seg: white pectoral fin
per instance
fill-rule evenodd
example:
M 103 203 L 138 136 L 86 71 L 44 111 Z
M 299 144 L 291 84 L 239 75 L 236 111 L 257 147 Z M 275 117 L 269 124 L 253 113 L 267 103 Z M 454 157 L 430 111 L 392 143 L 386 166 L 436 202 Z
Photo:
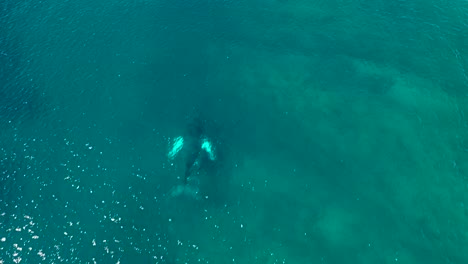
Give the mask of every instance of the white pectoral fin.
M 182 136 L 180 136 L 175 138 L 174 137 L 171 148 L 168 154 L 169 159 L 174 159 L 175 157 L 180 151 L 183 147 L 184 143 L 184 140 Z
M 212 144 L 207 138 L 204 138 L 202 142 L 201 148 L 205 151 L 206 151 L 210 160 L 214 161 L 216 158 L 216 157 L 213 145 Z

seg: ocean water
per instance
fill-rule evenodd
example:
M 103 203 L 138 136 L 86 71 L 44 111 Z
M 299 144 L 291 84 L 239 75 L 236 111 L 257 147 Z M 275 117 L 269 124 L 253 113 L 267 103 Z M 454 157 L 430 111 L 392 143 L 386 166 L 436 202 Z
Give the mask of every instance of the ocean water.
M 468 2 L 464 0 L 333 1 L 131 0 L 41 0 L 1 0 L 0 5 L 0 263 L 328 263 L 332 264 L 355 263 L 468 263 L 468 57 Z M 173 139 L 186 134 L 192 120 L 202 120 L 205 136 L 212 140 L 218 158 L 212 163 L 198 166 L 193 177 L 198 196 L 173 194 L 184 180 L 184 159 L 167 159 Z

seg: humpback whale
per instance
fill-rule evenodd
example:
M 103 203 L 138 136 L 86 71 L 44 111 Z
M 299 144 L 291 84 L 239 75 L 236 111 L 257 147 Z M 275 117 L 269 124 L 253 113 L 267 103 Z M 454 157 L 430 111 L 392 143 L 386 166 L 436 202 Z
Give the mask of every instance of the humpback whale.
M 216 156 L 215 149 L 211 141 L 206 134 L 205 129 L 205 122 L 201 118 L 197 117 L 191 120 L 186 127 L 182 136 L 174 137 L 171 148 L 168 154 L 169 160 L 174 160 L 177 156 L 181 156 L 184 166 L 183 185 L 177 186 L 172 193 L 174 197 L 183 193 L 187 193 L 198 194 L 198 186 L 190 186 L 189 182 L 192 176 L 199 173 L 200 169 L 204 167 L 207 162 L 214 161 L 216 160 Z

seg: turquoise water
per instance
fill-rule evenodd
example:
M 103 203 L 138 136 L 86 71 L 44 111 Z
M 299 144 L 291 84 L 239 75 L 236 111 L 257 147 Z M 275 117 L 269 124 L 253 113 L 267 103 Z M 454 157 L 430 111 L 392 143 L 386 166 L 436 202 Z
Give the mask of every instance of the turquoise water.
M 343 1 L 99 0 L 54 1 L 4 0 L 0 6 L 0 263 L 439 263 L 468 263 L 468 35 L 468 2 L 464 0 L 446 1 Z M 217 153 L 216 163 L 196 169 L 198 196 L 171 194 L 183 182 L 184 159 L 168 160 L 171 140 L 187 133 L 187 125 L 198 117 L 204 121 L 205 135 L 213 140 Z

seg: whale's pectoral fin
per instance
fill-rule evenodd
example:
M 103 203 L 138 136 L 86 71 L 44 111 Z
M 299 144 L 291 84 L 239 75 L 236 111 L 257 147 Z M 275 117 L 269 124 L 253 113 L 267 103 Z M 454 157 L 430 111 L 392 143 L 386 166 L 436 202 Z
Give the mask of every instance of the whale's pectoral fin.
M 214 161 L 216 158 L 215 152 L 214 148 L 212 144 L 207 138 L 203 138 L 201 148 L 207 153 L 210 160 Z

